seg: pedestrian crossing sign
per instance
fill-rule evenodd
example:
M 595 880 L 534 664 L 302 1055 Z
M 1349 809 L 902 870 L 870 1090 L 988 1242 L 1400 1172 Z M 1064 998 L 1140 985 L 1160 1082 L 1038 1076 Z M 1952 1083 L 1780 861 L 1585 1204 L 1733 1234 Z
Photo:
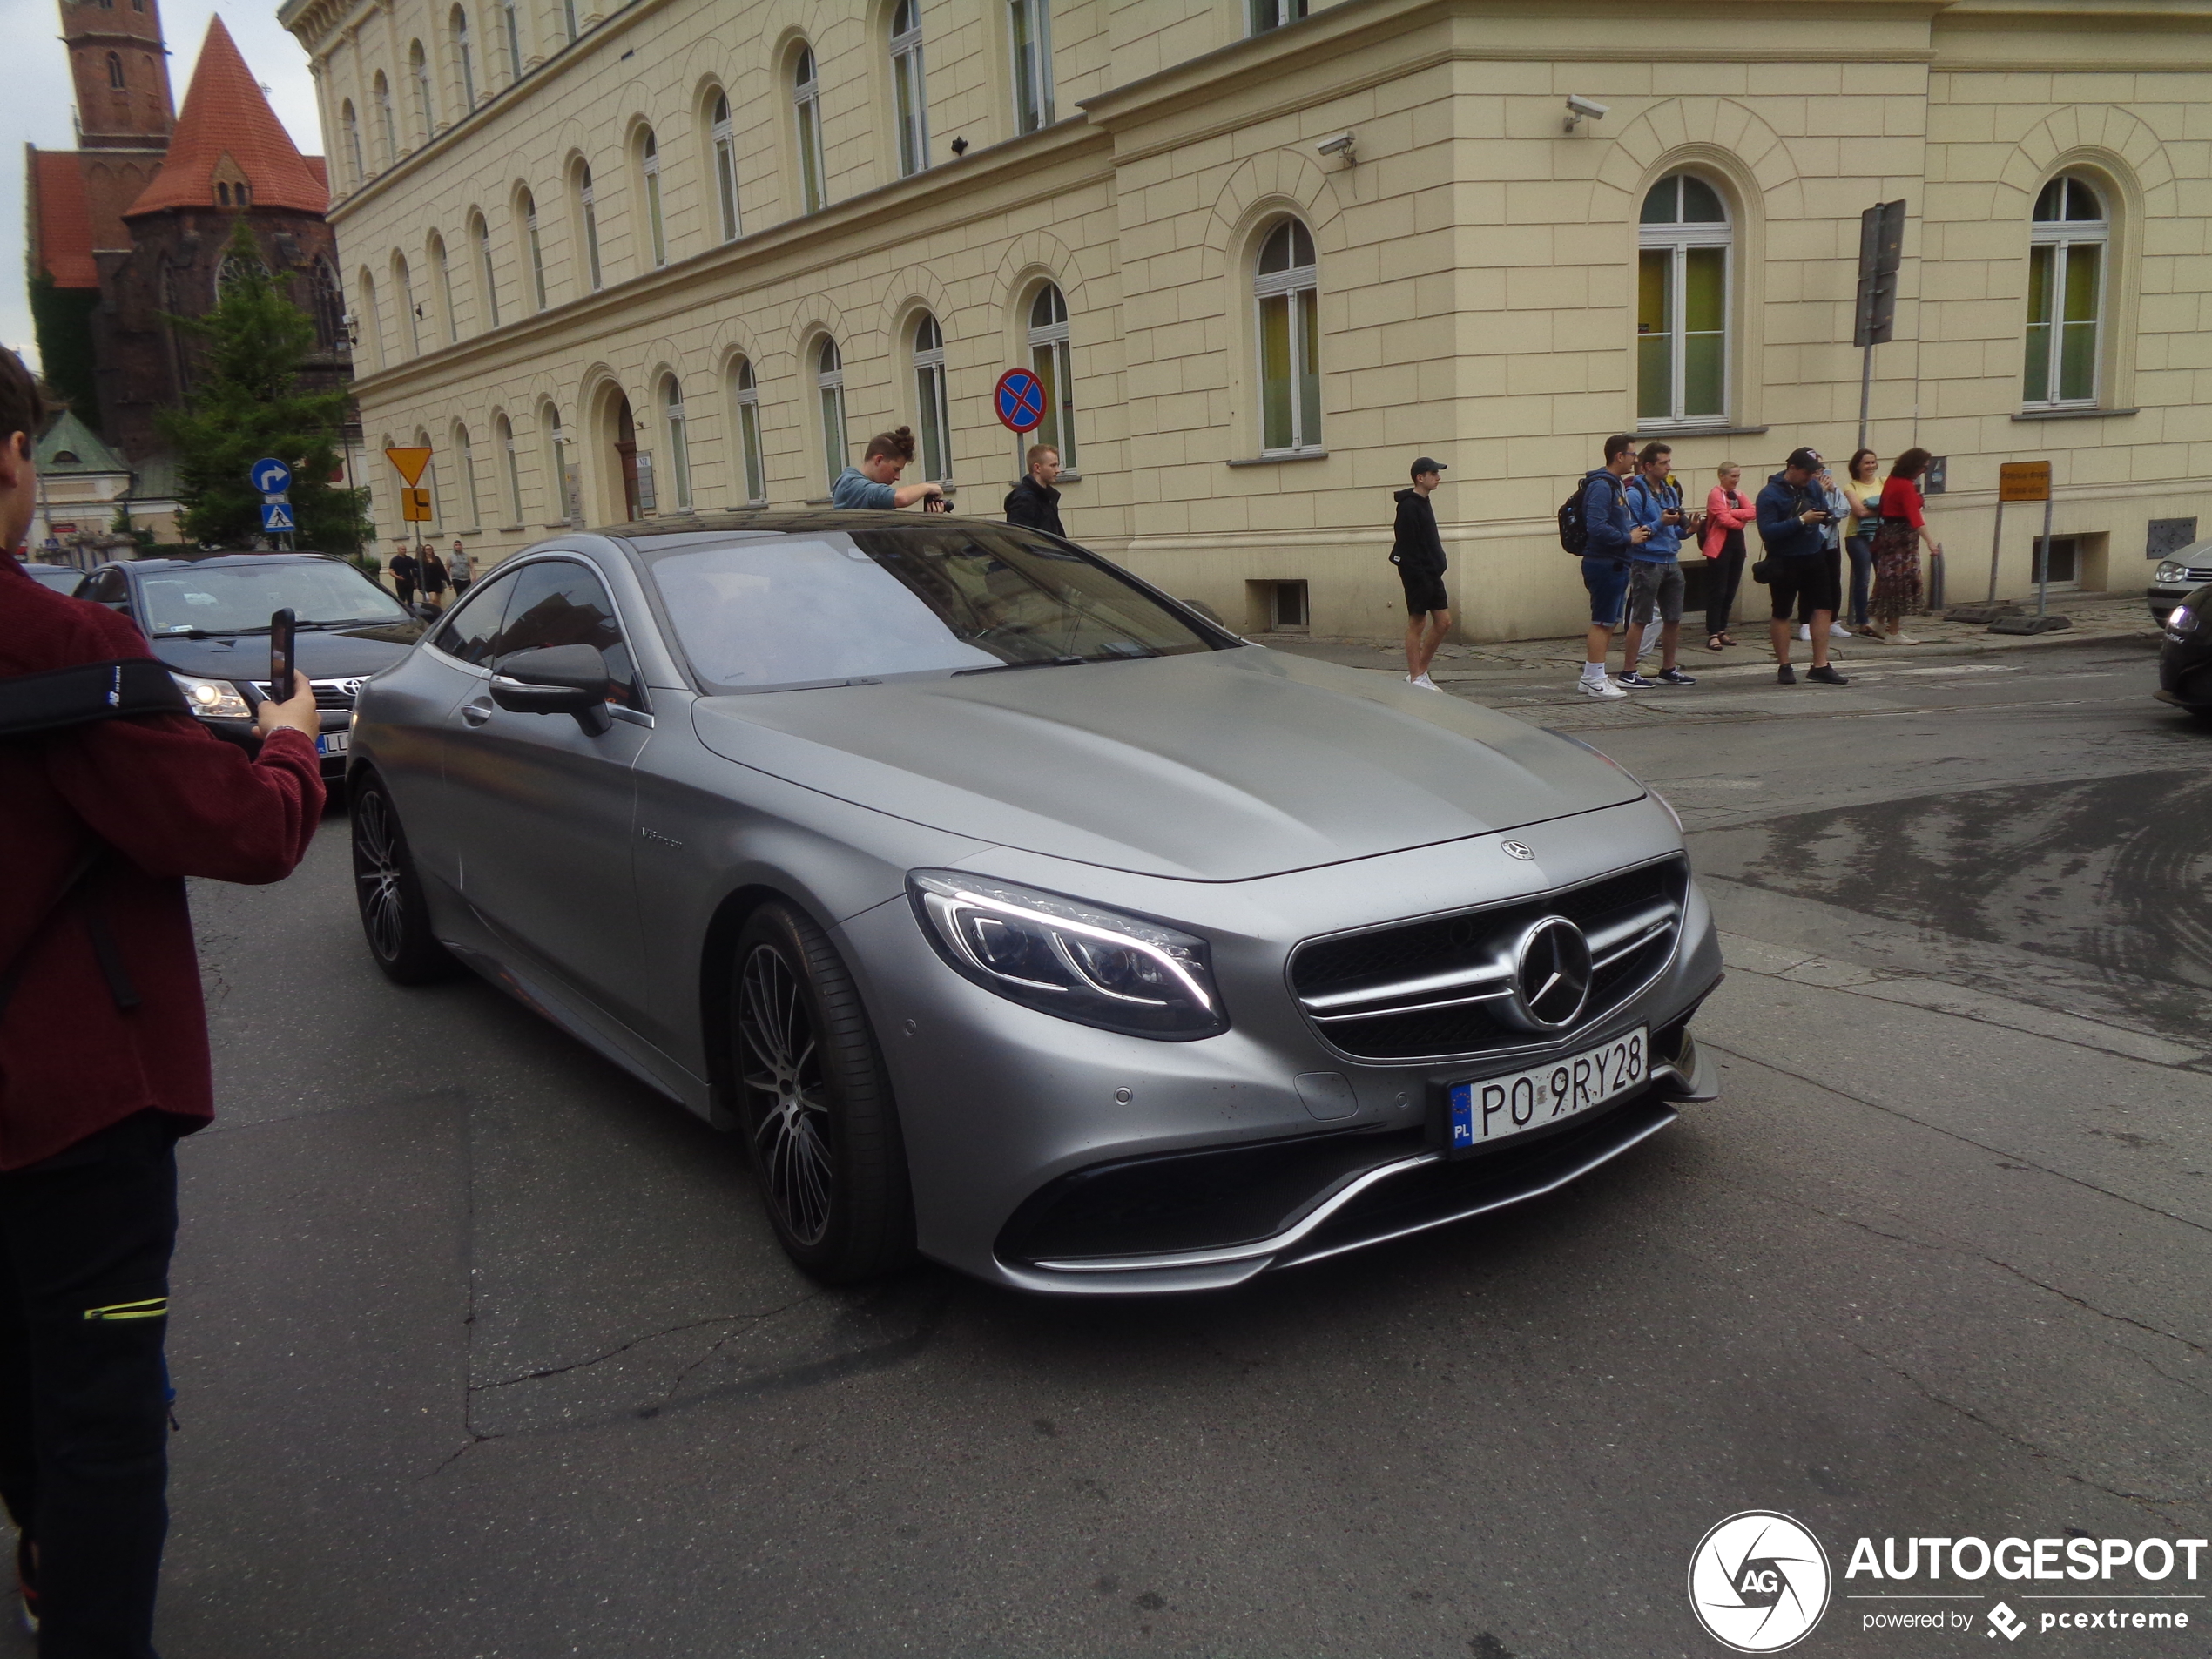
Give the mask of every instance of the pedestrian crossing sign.
M 267 533 L 289 533 L 294 531 L 296 528 L 289 502 L 285 501 L 263 503 L 260 509 L 263 532 Z

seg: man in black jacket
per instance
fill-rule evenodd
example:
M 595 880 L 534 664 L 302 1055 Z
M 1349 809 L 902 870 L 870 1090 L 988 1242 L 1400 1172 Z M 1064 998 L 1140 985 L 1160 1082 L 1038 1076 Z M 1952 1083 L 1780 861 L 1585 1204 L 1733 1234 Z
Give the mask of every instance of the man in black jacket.
M 1405 638 L 1409 684 L 1429 690 L 1440 690 L 1429 677 L 1428 669 L 1453 621 L 1443 581 L 1447 561 L 1430 496 L 1440 484 L 1443 464 L 1424 455 L 1411 464 L 1412 487 L 1397 492 L 1393 547 L 1390 557 L 1399 571 L 1409 615 Z
M 1027 474 L 1009 492 L 1003 502 L 1007 523 L 1065 536 L 1058 512 L 1059 492 L 1053 486 L 1061 471 L 1060 454 L 1051 445 L 1037 444 L 1027 450 Z

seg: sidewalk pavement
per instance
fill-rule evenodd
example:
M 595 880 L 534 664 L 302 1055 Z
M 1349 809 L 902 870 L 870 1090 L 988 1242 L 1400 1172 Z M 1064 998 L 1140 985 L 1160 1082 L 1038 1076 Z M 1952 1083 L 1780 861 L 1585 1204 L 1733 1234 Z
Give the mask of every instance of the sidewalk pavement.
M 1831 640 L 1836 658 L 1864 663 L 2120 639 L 2155 641 L 2160 637 L 2140 587 L 2114 592 L 2053 594 L 2048 609 L 2070 619 L 2071 628 L 2041 635 L 1993 635 L 1985 626 L 1946 622 L 1933 615 L 1907 618 L 1905 631 L 1919 644 L 1898 647 L 1862 637 Z M 1440 650 L 1430 672 L 1440 683 L 1526 678 L 1532 674 L 1575 674 L 1585 658 L 1582 635 L 1568 637 L 1473 644 L 1447 644 Z M 1296 654 L 1355 667 L 1405 673 L 1403 644 L 1271 632 L 1257 636 L 1254 642 Z M 1735 624 L 1738 645 L 1715 653 L 1705 649 L 1702 620 L 1685 624 L 1679 658 L 1684 671 L 1695 676 L 1716 668 L 1770 664 L 1773 659 L 1764 618 L 1751 617 Z M 1811 662 L 1811 643 L 1792 637 L 1791 659 L 1802 668 Z M 1656 671 L 1656 628 L 1653 628 L 1653 651 L 1646 659 L 1646 672 Z M 1616 632 L 1609 664 L 1619 669 L 1621 641 Z M 2025 605 L 2033 610 L 2032 592 Z

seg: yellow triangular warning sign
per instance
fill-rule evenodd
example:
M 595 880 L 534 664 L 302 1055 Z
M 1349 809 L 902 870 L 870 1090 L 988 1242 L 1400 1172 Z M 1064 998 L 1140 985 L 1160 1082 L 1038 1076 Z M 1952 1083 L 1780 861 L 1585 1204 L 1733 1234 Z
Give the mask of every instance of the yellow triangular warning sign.
M 405 483 L 411 488 L 417 483 L 433 453 L 429 446 L 388 448 L 383 453 L 401 475 Z

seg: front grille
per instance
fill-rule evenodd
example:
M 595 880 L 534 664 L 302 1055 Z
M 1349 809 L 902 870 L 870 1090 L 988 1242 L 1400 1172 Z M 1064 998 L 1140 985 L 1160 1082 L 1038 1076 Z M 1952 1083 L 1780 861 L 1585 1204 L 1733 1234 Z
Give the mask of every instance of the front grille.
M 363 683 L 365 677 L 311 681 L 317 707 L 323 710 L 350 711 L 354 707 L 359 689 Z M 266 698 L 270 690 L 270 682 L 254 682 L 255 691 Z
M 2188 567 L 2180 579 L 2193 583 L 2212 582 L 2212 564 L 2199 566 Z
M 1688 863 L 1679 856 L 1534 898 L 1308 941 L 1292 953 L 1291 985 L 1308 1021 L 1325 1042 L 1351 1057 L 1384 1061 L 1440 1059 L 1554 1043 L 1573 1034 L 1534 1032 L 1509 1019 L 1514 946 L 1533 922 L 1557 915 L 1576 923 L 1590 943 L 1594 970 L 1589 995 L 1574 1028 L 1584 1028 L 1614 1011 L 1649 981 L 1671 957 L 1677 940 L 1689 880 Z

